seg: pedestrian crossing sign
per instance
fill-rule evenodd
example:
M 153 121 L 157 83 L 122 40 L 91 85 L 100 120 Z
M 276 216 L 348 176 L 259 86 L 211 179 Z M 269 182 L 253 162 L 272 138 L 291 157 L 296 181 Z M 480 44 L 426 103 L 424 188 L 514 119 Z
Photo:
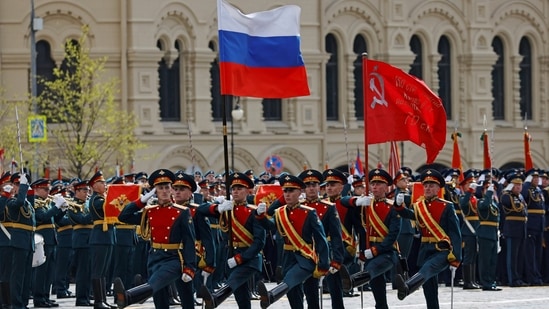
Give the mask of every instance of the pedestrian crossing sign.
M 35 115 L 33 116 L 29 116 L 28 121 L 28 130 L 29 142 L 47 142 L 47 125 L 46 116 L 42 115 Z

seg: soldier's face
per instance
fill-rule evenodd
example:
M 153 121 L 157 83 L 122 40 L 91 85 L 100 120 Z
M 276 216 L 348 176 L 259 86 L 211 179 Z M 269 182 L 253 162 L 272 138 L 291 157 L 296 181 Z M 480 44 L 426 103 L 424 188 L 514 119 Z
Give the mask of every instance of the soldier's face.
M 174 194 L 174 200 L 178 203 L 182 203 L 187 201 L 191 198 L 193 193 L 188 187 L 182 186 L 174 186 L 173 188 Z
M 307 200 L 308 199 L 314 199 L 318 198 L 319 192 L 319 183 L 315 182 L 309 182 L 307 183 L 306 184 L 305 192 Z
M 158 199 L 158 204 L 163 204 L 171 201 L 171 185 L 169 184 L 158 184 L 155 186 L 156 190 L 156 195 Z
M 426 199 L 430 199 L 438 195 L 439 189 L 440 191 L 440 187 L 437 183 L 431 182 L 425 182 L 427 183 L 423 183 L 424 191 L 424 195 Z
M 102 181 L 96 181 L 92 186 L 93 190 L 98 193 L 100 194 L 104 194 L 106 190 L 106 182 Z
M 244 187 L 245 186 L 236 185 L 231 188 L 231 190 L 234 202 L 240 203 L 245 201 L 249 191 L 249 189 Z
M 343 188 L 343 186 L 341 183 L 337 182 L 328 182 L 326 185 L 326 192 L 329 197 L 337 197 L 341 192 Z
M 388 188 L 387 184 L 383 182 L 378 181 L 374 181 L 370 183 L 370 188 L 373 195 L 376 199 L 384 198 L 387 192 Z
M 517 194 L 521 193 L 522 189 L 522 183 L 515 183 L 514 185 L 513 183 L 513 188 L 511 189 L 512 193 Z
M 406 189 L 408 186 L 408 180 L 407 178 L 403 178 L 398 181 L 397 180 L 396 186 L 401 189 Z
M 296 188 L 285 188 L 283 189 L 283 193 L 286 203 L 289 205 L 294 205 L 298 203 L 301 192 L 301 190 Z

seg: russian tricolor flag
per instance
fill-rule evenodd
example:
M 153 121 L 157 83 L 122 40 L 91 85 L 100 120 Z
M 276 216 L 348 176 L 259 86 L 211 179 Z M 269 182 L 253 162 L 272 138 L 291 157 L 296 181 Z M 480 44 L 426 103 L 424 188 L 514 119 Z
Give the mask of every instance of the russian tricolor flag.
M 220 60 L 221 94 L 266 98 L 285 98 L 310 95 L 306 71 L 300 48 L 300 7 L 293 5 L 282 6 L 272 10 L 248 14 L 244 14 L 223 0 L 218 0 L 219 56 Z

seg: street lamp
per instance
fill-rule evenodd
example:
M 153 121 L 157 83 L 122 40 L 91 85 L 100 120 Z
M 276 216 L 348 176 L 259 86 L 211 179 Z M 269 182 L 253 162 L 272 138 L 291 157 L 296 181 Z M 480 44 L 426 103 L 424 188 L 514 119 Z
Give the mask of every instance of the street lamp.
M 236 104 L 232 110 L 231 113 L 232 120 L 231 121 L 231 168 L 234 172 L 234 121 L 239 121 L 243 118 L 244 112 L 241 108 L 240 104 L 239 103 L 239 97 L 236 97 Z

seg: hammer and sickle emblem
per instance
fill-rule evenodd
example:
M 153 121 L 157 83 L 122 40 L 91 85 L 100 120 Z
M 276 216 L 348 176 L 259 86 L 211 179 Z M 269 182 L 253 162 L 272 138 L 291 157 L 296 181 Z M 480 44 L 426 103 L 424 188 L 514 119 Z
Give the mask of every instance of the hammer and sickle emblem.
M 382 77 L 379 73 L 375 72 L 371 72 L 373 73 L 370 73 L 370 90 L 374 92 L 375 94 L 372 101 L 371 106 L 372 110 L 377 105 L 383 105 L 387 107 L 388 103 L 385 98 L 385 92 L 384 81 Z M 374 70 L 377 70 L 377 66 L 376 66 Z

